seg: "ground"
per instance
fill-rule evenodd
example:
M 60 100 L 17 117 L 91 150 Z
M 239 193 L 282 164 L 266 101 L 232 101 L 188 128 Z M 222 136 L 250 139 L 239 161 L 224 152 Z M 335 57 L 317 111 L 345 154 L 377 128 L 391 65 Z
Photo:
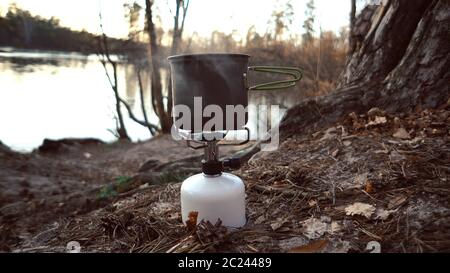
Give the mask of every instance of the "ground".
M 82 251 L 97 252 L 344 252 L 441 252 L 450 250 L 450 104 L 439 109 L 419 111 L 411 114 L 390 115 L 377 108 L 364 115 L 351 114 L 334 125 L 311 134 L 298 133 L 283 141 L 276 152 L 258 152 L 239 170 L 234 172 L 246 182 L 248 224 L 243 229 L 229 231 L 218 223 L 202 223 L 187 228 L 181 223 L 179 193 L 182 176 L 165 175 L 163 179 L 156 179 L 154 173 L 164 168 L 170 175 L 173 161 L 189 162 L 193 151 L 165 136 L 145 143 L 95 144 L 69 148 L 49 154 L 36 152 L 30 155 L 20 155 L 4 149 L 0 152 L 3 164 L 0 168 L 0 176 L 2 191 L 0 248 L 5 251 L 30 252 L 65 251 L 69 242 L 78 241 Z M 168 162 L 163 168 L 156 167 Z M 194 157 L 202 153 L 197 150 Z

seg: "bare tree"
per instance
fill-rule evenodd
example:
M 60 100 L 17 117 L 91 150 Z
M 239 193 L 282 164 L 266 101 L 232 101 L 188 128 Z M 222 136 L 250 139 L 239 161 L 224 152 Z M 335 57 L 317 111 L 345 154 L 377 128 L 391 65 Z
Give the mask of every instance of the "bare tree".
M 162 133 L 170 133 L 172 122 L 171 114 L 172 108 L 171 84 L 169 80 L 169 86 L 166 102 L 164 99 L 161 80 L 161 70 L 163 66 L 161 60 L 162 58 L 161 49 L 158 43 L 158 39 L 155 25 L 153 21 L 152 7 L 155 1 L 146 0 L 145 15 L 146 13 L 146 28 L 149 38 L 149 64 L 151 75 L 151 87 L 152 105 L 154 110 L 160 121 L 160 129 Z M 176 0 L 176 12 L 174 18 L 174 25 L 171 55 L 175 54 L 178 52 L 184 26 L 186 16 L 189 4 L 189 0 Z
M 118 124 L 116 125 L 116 129 L 119 139 L 129 139 L 126 129 L 120 105 L 121 101 L 119 94 L 118 88 L 117 69 L 117 63 L 111 59 L 109 52 L 109 48 L 107 38 L 103 30 L 102 16 L 100 11 L 99 16 L 100 22 L 100 26 L 102 31 L 102 35 L 99 39 L 99 49 L 102 56 L 101 61 L 104 68 L 110 84 L 114 92 L 115 98 L 115 104 Z M 110 76 L 106 64 L 106 60 L 112 66 L 113 70 L 113 81 Z
M 151 76 L 151 95 L 152 105 L 155 112 L 160 121 L 160 126 L 162 133 L 166 133 L 170 132 L 171 122 L 170 116 L 168 114 L 165 110 L 162 92 L 161 75 L 161 70 L 162 66 L 161 63 L 160 48 L 157 42 L 156 29 L 153 20 L 153 16 L 152 11 L 153 1 L 149 0 L 146 0 L 145 15 L 146 13 L 146 29 L 148 33 L 150 46 L 149 47 L 149 65 Z
M 108 42 L 108 38 L 104 32 L 101 11 L 99 14 L 100 23 L 100 27 L 102 32 L 101 36 L 99 40 L 99 52 L 100 60 L 104 68 L 105 74 L 115 95 L 116 105 L 117 121 L 118 119 L 117 134 L 120 139 L 129 139 L 126 129 L 121 109 L 121 104 L 123 104 L 127 110 L 130 119 L 139 124 L 147 128 L 152 136 L 155 134 L 158 129 L 156 126 L 148 122 L 148 121 L 144 104 L 143 93 L 143 89 L 141 80 L 140 75 L 140 69 L 138 69 L 138 75 L 139 89 L 141 100 L 141 106 L 143 113 L 144 121 L 138 119 L 134 114 L 129 104 L 124 100 L 120 97 L 118 85 L 117 66 L 117 62 L 111 58 L 109 46 Z M 113 70 L 113 76 L 112 79 L 108 69 L 107 64 L 111 66 Z
M 351 0 L 350 22 L 349 40 L 349 54 L 352 54 L 356 49 L 356 42 L 352 34 L 354 29 L 355 29 L 356 11 L 356 0 Z
M 185 21 L 190 0 L 176 0 L 176 11 L 174 17 L 174 24 L 172 41 L 172 45 L 170 55 L 174 55 L 178 53 L 181 41 L 185 23 Z M 168 91 L 167 112 L 170 114 L 172 111 L 173 101 L 171 89 L 172 89 L 172 84 L 170 72 L 169 71 L 167 80 L 168 84 L 168 88 L 167 93 Z M 181 24 L 180 21 L 180 15 L 181 17 Z

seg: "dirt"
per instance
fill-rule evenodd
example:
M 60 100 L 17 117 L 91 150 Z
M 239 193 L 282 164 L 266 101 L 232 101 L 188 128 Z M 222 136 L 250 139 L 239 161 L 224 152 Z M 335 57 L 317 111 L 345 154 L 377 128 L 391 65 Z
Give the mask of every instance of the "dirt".
M 118 192 L 117 176 L 133 177 L 142 165 L 150 159 L 162 161 L 177 160 L 177 156 L 188 158 L 193 152 L 166 137 L 139 144 L 88 145 L 53 154 L 19 155 L 3 149 L 0 155 L 3 163 L 0 169 L 2 191 L 1 218 L 2 250 L 21 252 L 65 252 L 67 244 L 72 241 L 79 242 L 82 252 L 386 252 L 441 252 L 450 251 L 450 104 L 445 108 L 420 111 L 410 114 L 389 115 L 378 109 L 373 109 L 364 115 L 351 114 L 330 127 L 322 128 L 311 134 L 300 132 L 283 141 L 276 152 L 258 152 L 239 170 L 234 173 L 243 178 L 246 184 L 248 222 L 244 228 L 237 230 L 226 230 L 218 223 L 201 223 L 196 228 L 187 229 L 181 222 L 179 198 L 180 181 L 171 177 L 163 183 L 142 182 Z M 97 198 L 107 183 L 115 179 L 117 193 Z M 89 205 L 83 203 L 80 198 L 89 198 Z M 163 150 L 161 142 L 167 144 Z M 91 153 L 88 159 L 84 153 Z
M 203 155 L 201 150 L 192 150 L 183 142 L 174 141 L 170 136 L 159 136 L 146 142 L 134 143 L 126 141 L 108 144 L 92 139 L 67 139 L 55 141 L 47 140 L 36 150 L 28 154 L 15 153 L 0 143 L 0 251 L 11 251 L 13 246 L 29 240 L 39 234 L 48 225 L 52 227 L 57 224 L 59 220 L 85 214 L 93 210 L 107 206 L 111 201 L 120 197 L 144 183 L 133 179 L 142 168 L 147 169 L 155 168 L 170 163 Z M 231 153 L 240 147 L 228 147 L 222 150 L 224 154 Z

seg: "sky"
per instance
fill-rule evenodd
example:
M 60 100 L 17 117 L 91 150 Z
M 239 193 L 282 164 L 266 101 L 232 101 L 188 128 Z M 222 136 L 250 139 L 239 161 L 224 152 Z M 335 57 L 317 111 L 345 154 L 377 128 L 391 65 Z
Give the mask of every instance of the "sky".
M 258 32 L 262 33 L 266 32 L 268 22 L 275 7 L 283 7 L 288 0 L 191 0 L 185 25 L 185 31 L 187 35 L 197 32 L 200 36 L 209 37 L 214 30 L 229 34 L 235 31 L 238 39 L 244 37 L 250 27 L 254 26 Z M 104 24 L 104 28 L 107 35 L 120 38 L 128 35 L 128 25 L 125 19 L 123 4 L 132 0 L 0 0 L 0 12 L 3 16 L 11 3 L 15 3 L 20 7 L 29 11 L 34 15 L 39 15 L 46 18 L 57 17 L 62 25 L 73 29 L 80 30 L 84 29 L 90 32 L 99 33 L 99 12 L 101 8 Z M 316 12 L 316 29 L 330 30 L 338 33 L 341 27 L 348 25 L 350 8 L 350 0 L 315 0 Z M 171 12 L 174 7 L 174 0 L 156 0 L 157 12 L 160 16 L 163 28 L 167 30 L 173 27 L 173 16 Z M 294 18 L 291 29 L 293 35 L 303 33 L 302 25 L 305 18 L 305 8 L 307 0 L 291 0 L 294 10 Z M 144 6 L 145 0 L 137 0 L 138 3 Z

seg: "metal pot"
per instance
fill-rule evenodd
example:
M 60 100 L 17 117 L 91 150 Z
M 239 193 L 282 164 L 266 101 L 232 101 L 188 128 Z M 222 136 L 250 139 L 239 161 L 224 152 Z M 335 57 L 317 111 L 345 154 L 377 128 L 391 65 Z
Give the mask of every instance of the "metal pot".
M 242 130 L 249 119 L 245 113 L 245 122 L 235 122 L 232 124 L 226 124 L 227 109 L 226 105 L 247 107 L 248 103 L 248 98 L 247 91 L 252 90 L 270 90 L 287 88 L 295 85 L 302 77 L 301 69 L 288 67 L 248 66 L 250 56 L 243 54 L 191 54 L 187 55 L 182 55 L 172 56 L 168 58 L 171 68 L 172 90 L 174 108 L 178 105 L 184 105 L 188 107 L 191 113 L 191 125 L 182 125 L 179 129 L 191 131 L 193 133 L 202 132 L 205 125 L 212 117 L 201 117 L 201 123 L 195 126 L 194 113 L 202 112 L 209 105 L 216 105 L 220 107 L 224 113 L 223 118 L 223 124 L 222 128 L 214 128 L 214 131 Z M 248 71 L 254 71 L 290 75 L 292 79 L 260 84 L 253 86 L 249 86 L 247 79 Z M 195 109 L 194 97 L 201 98 L 201 109 Z M 176 124 L 175 116 L 174 120 Z

